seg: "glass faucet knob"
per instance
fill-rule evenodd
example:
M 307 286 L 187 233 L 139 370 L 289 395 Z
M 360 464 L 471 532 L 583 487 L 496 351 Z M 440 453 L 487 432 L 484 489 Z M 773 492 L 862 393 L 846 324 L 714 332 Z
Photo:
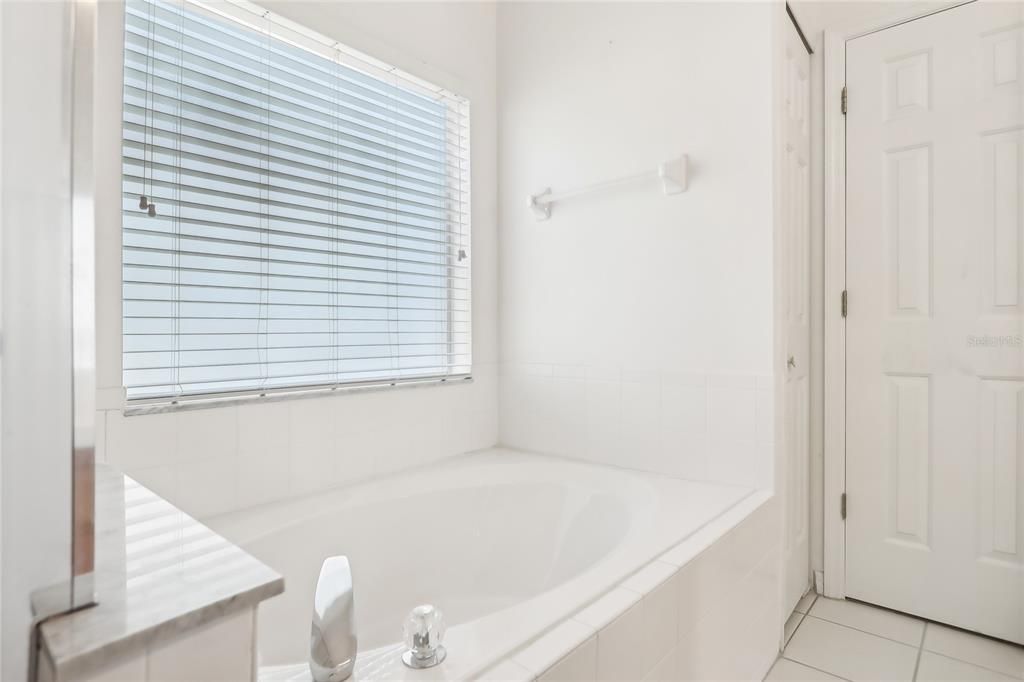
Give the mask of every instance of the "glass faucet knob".
M 434 658 L 442 642 L 446 629 L 442 612 L 431 604 L 416 606 L 406 618 L 404 625 L 404 639 L 407 649 L 416 659 L 425 660 Z

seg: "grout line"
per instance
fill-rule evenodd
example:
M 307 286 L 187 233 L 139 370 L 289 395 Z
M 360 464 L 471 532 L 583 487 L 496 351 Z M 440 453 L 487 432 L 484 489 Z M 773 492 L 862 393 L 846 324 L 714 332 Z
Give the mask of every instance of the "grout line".
M 825 622 L 841 627 L 866 634 L 910 648 L 914 648 L 913 645 L 907 644 L 906 642 L 890 638 L 872 631 L 866 630 L 835 621 L 808 614 L 808 617 L 813 618 L 820 621 Z
M 994 673 L 999 676 L 1004 677 L 1008 676 L 1010 680 L 1024 680 L 1024 677 L 1018 677 L 1014 675 L 1009 675 L 1004 671 L 991 668 L 984 664 L 973 661 L 969 661 L 962 659 L 943 653 L 931 650 L 922 650 L 935 657 L 966 664 L 970 666 L 985 670 Z
M 923 646 L 929 623 L 925 622 L 921 637 L 915 662 L 915 665 L 912 677 L 912 681 L 916 681 L 918 676 L 919 668 L 923 652 Z
M 785 658 L 785 660 L 789 661 L 836 678 L 849 682 L 848 678 L 844 678 L 834 673 L 808 664 L 808 663 L 795 659 L 789 658 L 785 656 L 781 656 L 780 658 Z

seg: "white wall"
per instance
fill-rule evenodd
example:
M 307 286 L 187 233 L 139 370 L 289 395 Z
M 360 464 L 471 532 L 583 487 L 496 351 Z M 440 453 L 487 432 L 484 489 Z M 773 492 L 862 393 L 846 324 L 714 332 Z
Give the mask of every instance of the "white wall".
M 0 543 L 2 550 L 2 680 L 26 678 L 30 614 L 29 593 L 36 588 L 70 580 L 71 510 L 70 196 L 68 119 L 70 91 L 66 68 L 69 63 L 68 6 L 63 3 L 0 2 L 2 66 L 2 198 L 2 323 L 2 438 L 3 465 Z
M 297 2 L 273 0 L 260 3 L 266 8 L 471 99 L 474 383 L 464 385 L 414 388 L 188 411 L 152 416 L 123 416 L 121 412 L 120 184 L 120 78 L 119 21 L 101 18 L 101 44 L 109 48 L 102 58 L 108 85 L 97 119 L 112 121 L 96 144 L 105 183 L 99 187 L 98 252 L 98 379 L 100 398 L 99 455 L 193 514 L 202 517 L 433 461 L 441 457 L 491 446 L 497 441 L 497 333 L 495 8 L 492 4 L 448 3 Z M 110 2 L 104 13 L 117 14 L 118 6 Z
M 501 229 L 501 439 L 503 444 L 669 474 L 772 486 L 772 261 L 771 5 L 764 3 L 511 3 L 499 5 L 499 214 Z M 649 169 L 683 152 L 690 154 L 693 179 L 688 193 L 665 198 L 654 181 L 556 205 L 550 221 L 537 223 L 525 206 L 526 196 L 551 185 L 556 191 Z

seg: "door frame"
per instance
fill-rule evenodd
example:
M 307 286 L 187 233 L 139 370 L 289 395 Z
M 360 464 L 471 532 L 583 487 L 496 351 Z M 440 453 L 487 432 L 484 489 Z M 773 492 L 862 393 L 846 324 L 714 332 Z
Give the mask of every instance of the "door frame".
M 841 312 L 843 293 L 846 289 L 846 120 L 841 108 L 841 94 L 846 82 L 846 43 L 856 38 L 974 2 L 979 0 L 960 0 L 949 2 L 932 3 L 896 14 L 885 19 L 824 32 L 823 94 L 824 138 L 823 180 L 824 200 L 824 295 L 823 344 L 824 397 L 823 432 L 824 455 L 823 526 L 824 579 L 822 588 L 825 596 L 840 599 L 846 597 L 846 524 L 841 512 L 841 500 L 846 488 L 846 321 Z M 849 296 L 849 309 L 856 310 L 856 296 Z

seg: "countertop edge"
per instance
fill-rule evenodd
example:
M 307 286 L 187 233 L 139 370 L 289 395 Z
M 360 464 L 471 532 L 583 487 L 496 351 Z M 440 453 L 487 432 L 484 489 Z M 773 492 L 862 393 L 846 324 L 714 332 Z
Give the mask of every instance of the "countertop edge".
M 172 641 L 178 637 L 225 617 L 254 607 L 264 601 L 284 592 L 284 580 L 281 575 L 263 584 L 241 592 L 233 596 L 205 605 L 156 625 L 138 631 L 119 639 L 55 661 L 46 646 L 45 623 L 41 626 L 41 644 L 50 659 L 59 680 L 75 680 L 100 671 L 105 667 L 137 653 L 144 653 L 151 647 Z M 66 615 L 74 618 L 74 613 Z
M 257 607 L 260 603 L 285 591 L 284 576 L 161 496 L 111 466 L 96 463 L 96 566 L 93 575 L 96 597 L 95 605 L 45 619 L 38 626 L 38 651 L 56 680 L 78 680 L 167 644 L 219 620 Z

